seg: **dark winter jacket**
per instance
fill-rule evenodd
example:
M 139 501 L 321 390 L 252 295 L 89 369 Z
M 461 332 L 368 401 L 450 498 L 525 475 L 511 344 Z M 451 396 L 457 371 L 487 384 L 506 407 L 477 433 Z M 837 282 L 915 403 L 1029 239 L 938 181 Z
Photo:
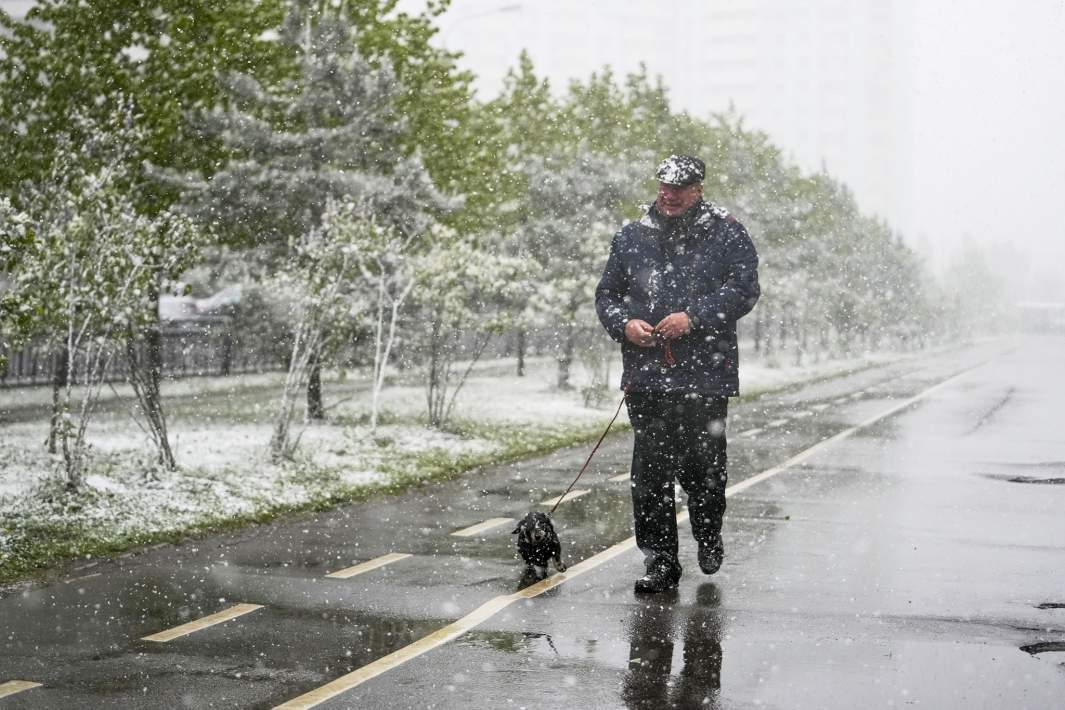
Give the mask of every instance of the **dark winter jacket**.
M 653 207 L 638 221 L 625 225 L 614 237 L 605 270 L 596 291 L 596 307 L 601 322 L 612 338 L 622 344 L 624 370 L 621 388 L 637 392 L 693 392 L 730 397 L 739 394 L 736 321 L 752 309 L 760 294 L 757 273 L 758 259 L 755 248 L 744 227 L 724 210 L 702 201 L 677 218 L 667 219 Z M 671 313 L 685 311 L 691 320 L 691 332 L 669 344 L 675 365 L 668 364 L 663 346 L 642 349 L 625 339 L 624 326 L 629 319 L 643 319 L 653 326 Z

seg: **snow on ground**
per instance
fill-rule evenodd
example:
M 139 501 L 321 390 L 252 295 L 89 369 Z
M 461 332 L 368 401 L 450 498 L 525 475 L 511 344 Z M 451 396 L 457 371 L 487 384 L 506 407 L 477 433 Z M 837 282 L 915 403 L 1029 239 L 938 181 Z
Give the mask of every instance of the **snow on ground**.
M 383 423 L 374 432 L 367 426 L 370 394 L 364 377 L 327 378 L 324 400 L 329 409 L 326 423 L 296 427 L 301 444 L 295 462 L 272 464 L 266 452 L 272 429 L 270 420 L 283 377 L 275 373 L 224 378 L 194 378 L 166 384 L 164 395 L 171 403 L 170 438 L 180 469 L 176 472 L 161 471 L 153 463 L 150 441 L 121 405 L 100 412 L 89 427 L 92 465 L 81 494 L 69 494 L 62 489 L 62 459 L 43 452 L 47 418 L 0 424 L 0 530 L 0 555 L 23 526 L 78 525 L 103 538 L 178 531 L 193 525 L 341 496 L 368 485 L 418 476 L 424 458 L 489 462 L 519 431 L 531 441 L 569 430 L 594 431 L 607 423 L 621 397 L 614 386 L 598 408 L 586 407 L 579 389 L 589 382 L 588 374 L 575 367 L 573 390 L 559 391 L 554 387 L 555 362 L 547 357 L 529 360 L 527 377 L 513 375 L 514 361 L 497 361 L 480 364 L 460 392 L 454 412 L 461 434 L 423 427 L 426 391 L 420 384 L 391 385 L 382 392 Z M 741 366 L 742 388 L 749 395 L 873 363 L 868 357 L 795 367 L 773 367 L 749 360 Z M 0 390 L 0 414 L 14 406 L 48 401 L 43 388 Z M 122 395 L 120 387 L 108 394 L 112 400 Z M 899 355 L 880 355 L 877 360 L 892 359 Z

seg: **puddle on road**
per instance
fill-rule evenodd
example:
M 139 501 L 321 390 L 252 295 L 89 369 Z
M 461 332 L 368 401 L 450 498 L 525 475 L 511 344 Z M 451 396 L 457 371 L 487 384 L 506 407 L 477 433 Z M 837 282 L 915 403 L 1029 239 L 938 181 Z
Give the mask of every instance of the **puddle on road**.
M 977 474 L 986 478 L 1014 483 L 1045 485 L 1065 485 L 1065 465 L 1065 461 L 1045 461 L 1043 462 L 985 462 L 985 465 L 1008 471 L 1029 473 L 983 473 Z M 1029 475 L 1033 473 L 1045 475 Z
M 533 653 L 558 656 L 559 652 L 551 636 L 545 633 L 527 632 L 483 631 L 474 630 L 468 632 L 456 642 L 460 645 L 486 647 L 493 650 L 508 653 Z M 595 642 L 591 640 L 593 647 Z
M 1057 602 L 1047 602 L 1039 604 L 1035 607 L 1038 609 L 1065 609 L 1065 603 Z
M 1058 485 L 1065 484 L 1065 477 L 1061 478 L 1040 478 L 1024 476 L 1020 476 L 1007 479 L 1009 482 Z
M 1051 642 L 1040 642 L 1019 647 L 1021 650 L 1034 656 L 1045 653 L 1060 652 L 1065 654 L 1065 641 L 1053 641 Z
M 1060 477 L 1044 478 L 1029 476 L 1012 476 L 1008 474 L 990 474 L 986 473 L 979 475 L 992 480 L 997 480 L 1014 483 L 1045 485 L 1065 485 L 1065 477 Z

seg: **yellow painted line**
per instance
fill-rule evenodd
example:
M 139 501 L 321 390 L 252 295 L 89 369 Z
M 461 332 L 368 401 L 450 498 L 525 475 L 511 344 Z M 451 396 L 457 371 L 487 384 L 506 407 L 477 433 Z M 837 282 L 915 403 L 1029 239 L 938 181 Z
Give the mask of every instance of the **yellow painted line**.
M 761 428 L 753 428 L 755 429 L 750 429 L 740 433 L 740 436 L 744 436 L 749 437 L 754 436 L 762 432 L 764 430 Z
M 631 476 L 629 472 L 628 472 L 608 478 L 608 481 L 613 482 L 627 482 L 631 480 Z
M 7 697 L 23 691 L 32 689 L 40 686 L 43 684 L 30 681 L 12 680 L 0 684 L 0 698 Z
M 274 710 L 307 710 L 350 690 L 378 676 L 455 639 L 479 625 L 515 602 L 533 598 L 588 572 L 625 553 L 636 548 L 635 537 L 630 537 L 568 568 L 566 572 L 554 575 L 514 593 L 493 598 L 460 619 L 408 645 L 318 688 L 275 707 Z M 983 364 L 982 363 L 949 378 L 888 410 L 815 445 L 775 467 L 726 488 L 725 495 L 729 497 L 770 477 L 779 474 L 809 458 L 826 447 L 917 402 Z M 688 520 L 689 512 L 684 509 L 676 515 L 677 524 Z
M 158 642 L 167 642 L 179 637 L 184 636 L 209 627 L 220 624 L 262 608 L 262 605 L 250 604 L 237 604 L 227 609 L 191 622 L 167 630 L 143 637 L 142 640 Z
M 411 554 L 399 553 L 390 553 L 380 557 L 334 572 L 324 575 L 328 578 L 346 579 L 387 565 L 393 562 L 413 556 Z
M 885 419 L 925 398 L 936 391 L 984 364 L 982 363 L 965 370 L 927 389 L 908 399 L 902 401 L 894 406 L 808 448 L 775 467 L 769 469 L 726 488 L 726 496 L 730 496 L 754 485 L 801 463 L 841 440 L 849 437 L 858 431 Z
M 483 522 L 451 533 L 452 536 L 467 537 L 471 537 L 488 530 L 514 521 L 514 518 L 493 518 Z
M 564 573 L 554 575 L 512 594 L 495 597 L 460 619 L 398 650 L 334 680 L 329 683 L 277 706 L 273 710 L 307 710 L 356 687 L 429 651 L 439 647 L 461 636 L 517 601 L 530 599 L 592 570 L 635 547 L 634 537 L 615 545 L 571 567 Z M 688 517 L 686 512 L 677 515 L 678 521 L 682 521 Z
M 568 493 L 564 495 L 564 498 L 567 502 L 591 492 L 589 489 L 584 489 L 580 490 L 572 490 Z M 539 504 L 542 506 L 553 506 L 562 502 L 563 496 L 556 496 L 556 497 L 543 501 Z

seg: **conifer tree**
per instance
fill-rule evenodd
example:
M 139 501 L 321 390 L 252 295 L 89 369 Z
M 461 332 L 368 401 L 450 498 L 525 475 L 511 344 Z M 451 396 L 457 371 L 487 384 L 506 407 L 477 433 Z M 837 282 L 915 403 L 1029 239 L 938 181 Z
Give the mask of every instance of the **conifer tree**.
M 417 154 L 406 156 L 402 145 L 407 125 L 396 104 L 402 88 L 386 63 L 371 64 L 357 51 L 355 30 L 342 14 L 296 8 L 287 16 L 279 39 L 296 53 L 298 70 L 293 78 L 275 87 L 264 86 L 247 74 L 233 74 L 225 80 L 232 97 L 228 105 L 193 118 L 206 134 L 218 137 L 233 155 L 214 175 L 160 173 L 184 190 L 183 205 L 190 214 L 229 235 L 231 243 L 256 252 L 275 270 L 299 252 L 302 265 L 319 249 L 307 250 L 307 243 L 328 239 L 336 230 L 321 230 L 322 217 L 331 201 L 352 203 L 354 213 L 373 222 L 375 228 L 404 235 L 404 242 L 426 235 L 437 214 L 456 205 L 437 190 Z M 301 334 L 307 324 L 293 323 L 294 351 L 289 363 L 307 371 L 289 379 L 289 386 L 308 385 L 308 416 L 322 417 L 320 366 L 342 333 Z M 275 442 L 274 453 L 287 451 L 287 444 Z M 309 346 L 313 352 L 296 351 Z

